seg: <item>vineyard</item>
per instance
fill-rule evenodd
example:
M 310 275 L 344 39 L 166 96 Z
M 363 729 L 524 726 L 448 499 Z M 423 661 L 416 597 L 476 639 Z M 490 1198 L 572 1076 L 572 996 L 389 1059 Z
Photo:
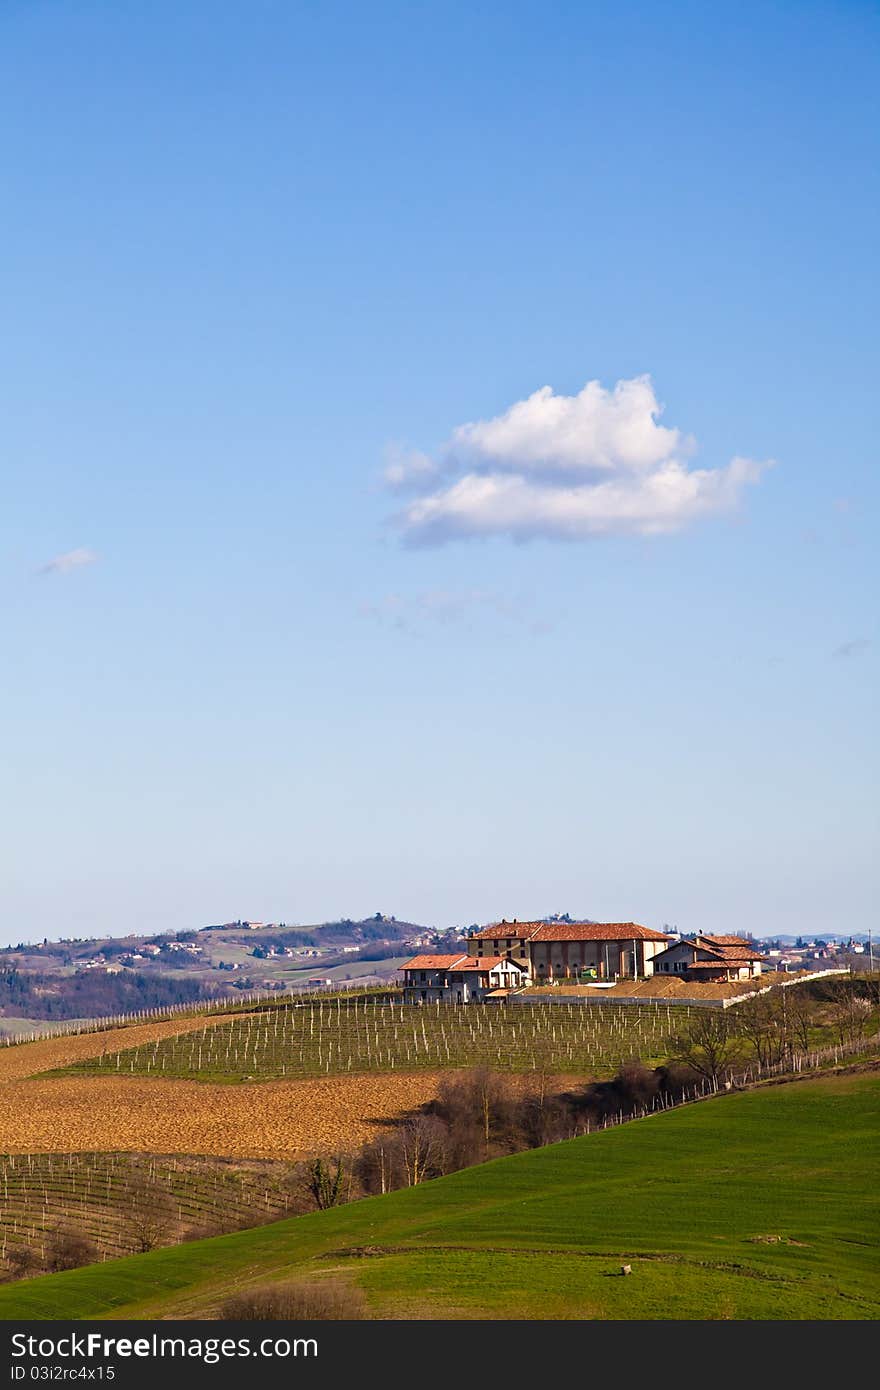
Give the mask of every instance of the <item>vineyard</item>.
M 68 1070 L 115 1076 L 136 1075 L 232 1082 L 483 1065 L 510 1071 L 582 1072 L 594 1076 L 608 1074 L 630 1059 L 663 1060 L 669 1037 L 683 1025 L 692 1010 L 663 1003 L 606 1005 L 597 1010 L 581 1003 L 477 1008 L 465 1005 L 433 1004 L 422 1007 L 339 998 L 334 1002 L 280 1007 L 131 1048 L 83 1059 Z
M 162 1007 L 155 1007 L 93 1018 L 68 1020 L 56 1023 L 6 1017 L 0 1018 L 0 1048 L 11 1048 L 40 1041 L 98 1034 L 124 1027 L 174 1022 L 184 1025 L 192 1018 L 213 1017 L 249 1010 L 259 1011 L 285 1007 L 291 995 L 279 995 L 276 991 L 252 990 L 217 998 L 210 1002 L 197 1001 Z M 399 995 L 399 989 L 392 985 L 378 989 L 373 985 L 347 984 L 343 986 L 329 986 L 309 991 L 308 998 L 319 997 L 325 1001 L 338 999 L 384 1000 Z
M 214 1159 L 109 1153 L 0 1154 L 0 1259 L 6 1270 L 14 1270 L 24 1250 L 37 1265 L 46 1265 L 60 1236 L 86 1240 L 92 1248 L 92 1258 L 113 1258 L 148 1247 L 245 1228 L 283 1217 L 293 1209 L 295 1197 L 294 1170 L 288 1163 L 227 1163 Z

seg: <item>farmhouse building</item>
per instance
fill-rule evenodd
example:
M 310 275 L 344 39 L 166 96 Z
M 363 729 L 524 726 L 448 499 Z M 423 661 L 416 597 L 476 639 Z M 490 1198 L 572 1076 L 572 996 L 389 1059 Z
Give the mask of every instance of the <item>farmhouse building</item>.
M 473 934 L 468 940 L 468 953 L 475 956 L 486 949 L 515 962 L 525 970 L 528 979 L 537 982 L 586 977 L 606 981 L 649 976 L 653 971 L 655 958 L 668 944 L 669 936 L 636 923 L 509 922 L 502 921 Z
M 760 975 L 765 959 L 745 938 L 734 936 L 711 936 L 699 935 L 692 939 L 678 941 L 654 957 L 654 970 L 656 974 L 672 974 L 691 981 L 709 982 L 748 979 Z
M 509 990 L 519 988 L 526 980 L 526 970 L 518 962 L 499 956 L 483 956 L 459 953 L 443 955 L 422 955 L 414 957 L 402 967 L 404 978 L 404 1001 L 410 1003 L 426 1003 L 437 1002 L 458 1003 L 479 1002 L 488 997 L 503 997 Z

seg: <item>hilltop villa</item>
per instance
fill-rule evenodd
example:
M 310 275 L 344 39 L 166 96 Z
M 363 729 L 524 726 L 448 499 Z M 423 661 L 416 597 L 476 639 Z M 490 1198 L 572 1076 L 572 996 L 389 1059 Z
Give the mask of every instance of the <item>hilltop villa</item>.
M 527 984 L 582 979 L 611 982 L 621 978 L 640 978 L 652 973 L 654 956 L 668 945 L 670 937 L 635 923 L 582 923 L 508 922 L 504 920 L 470 935 L 465 955 L 418 955 L 402 966 L 406 1002 L 466 1002 L 503 997 Z
M 468 953 L 474 954 L 491 947 L 495 954 L 509 956 L 525 966 L 531 980 L 539 982 L 561 979 L 576 979 L 583 975 L 599 980 L 646 977 L 652 973 L 654 956 L 669 944 L 669 936 L 635 923 L 507 922 L 503 920 L 474 934 L 468 940 Z

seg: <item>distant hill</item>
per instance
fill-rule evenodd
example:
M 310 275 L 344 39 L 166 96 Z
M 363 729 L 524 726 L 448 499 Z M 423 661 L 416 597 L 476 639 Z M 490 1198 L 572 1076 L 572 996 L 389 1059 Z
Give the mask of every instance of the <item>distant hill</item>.
M 114 974 L 85 972 L 67 975 L 24 972 L 14 968 L 0 969 L 0 1016 L 50 1022 L 110 1016 L 209 1000 L 220 992 L 217 988 L 208 987 L 196 980 L 191 981 L 161 974 L 146 975 L 137 973 Z
M 376 914 L 371 917 L 360 919 L 340 919 L 312 925 L 291 925 L 283 923 L 273 923 L 256 925 L 245 923 L 230 923 L 202 928 L 200 933 L 222 933 L 225 938 L 244 942 L 258 940 L 262 943 L 288 944 L 293 940 L 302 945 L 317 946 L 366 944 L 381 941 L 400 941 L 435 930 L 424 925 Z
M 176 932 L 24 943 L 0 949 L 0 1016 L 42 1022 L 106 1016 L 211 999 L 247 990 L 299 990 L 322 986 L 324 982 L 381 983 L 391 978 L 398 965 L 419 943 L 445 940 L 430 927 L 378 913 L 360 920 L 342 919 L 311 925 L 235 922 Z
M 221 935 L 225 939 L 246 943 L 258 940 L 264 943 L 275 939 L 286 944 L 294 940 L 301 945 L 322 946 L 371 943 L 382 940 L 399 941 L 433 932 L 438 929 L 378 913 L 362 919 L 336 919 L 314 924 L 254 923 L 235 921 L 173 932 L 128 934 L 123 936 L 48 939 L 38 942 L 24 942 L 0 948 L 0 955 L 26 956 L 30 959 L 74 965 L 91 959 L 97 954 L 117 956 L 151 947 L 166 948 L 171 942 L 194 944 L 208 935 Z

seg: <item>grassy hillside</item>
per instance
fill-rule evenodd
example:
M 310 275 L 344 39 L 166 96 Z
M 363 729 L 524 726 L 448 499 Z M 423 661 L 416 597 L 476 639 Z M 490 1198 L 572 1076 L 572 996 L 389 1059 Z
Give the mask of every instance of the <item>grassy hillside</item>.
M 362 1287 L 377 1317 L 867 1319 L 880 1314 L 878 1245 L 880 1077 L 866 1074 L 824 1078 L 731 1095 L 544 1149 L 515 1155 L 404 1191 L 236 1234 L 0 1288 L 1 1318 L 193 1317 L 214 1315 L 231 1292 L 276 1281 L 342 1276 Z M 632 1278 L 617 1275 L 622 1260 L 634 1265 Z

